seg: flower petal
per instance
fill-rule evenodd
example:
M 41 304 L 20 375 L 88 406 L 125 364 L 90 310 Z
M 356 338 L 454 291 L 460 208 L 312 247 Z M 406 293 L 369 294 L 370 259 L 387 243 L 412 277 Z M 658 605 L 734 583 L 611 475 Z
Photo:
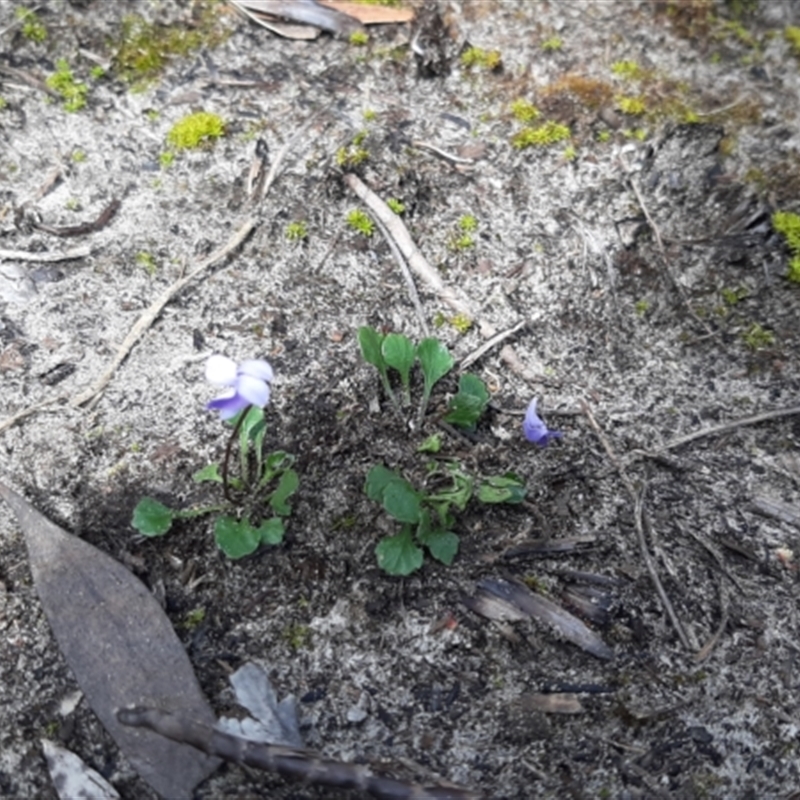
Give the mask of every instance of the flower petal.
M 239 366 L 239 375 L 246 375 L 259 379 L 268 383 L 274 382 L 274 373 L 270 364 L 264 360 L 251 359 L 243 361 Z
M 250 402 L 235 392 L 232 392 L 210 401 L 206 406 L 208 410 L 218 410 L 220 414 L 221 419 L 226 420 L 230 419 L 250 405 Z
M 258 378 L 245 374 L 240 374 L 237 379 L 236 384 L 236 390 L 238 395 L 245 399 L 248 403 L 262 408 L 269 402 L 270 394 L 270 388 L 268 383 Z
M 527 410 L 523 423 L 523 431 L 526 438 L 529 441 L 536 444 L 541 447 L 546 447 L 551 438 L 560 438 L 564 435 L 558 431 L 552 431 L 548 429 L 545 423 L 536 412 L 537 400 L 535 397 L 531 402 Z
M 213 384 L 224 386 L 234 386 L 236 382 L 237 372 L 237 365 L 233 360 L 225 356 L 217 354 L 210 356 L 206 364 L 205 374 L 208 381 Z

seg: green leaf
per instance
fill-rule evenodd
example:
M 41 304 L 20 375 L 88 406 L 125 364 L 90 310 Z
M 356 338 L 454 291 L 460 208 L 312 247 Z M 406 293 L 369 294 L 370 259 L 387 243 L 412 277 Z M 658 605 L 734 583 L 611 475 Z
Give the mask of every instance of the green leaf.
M 437 338 L 429 337 L 420 342 L 417 348 L 417 353 L 423 374 L 424 383 L 423 394 L 418 413 L 417 424 L 421 426 L 433 388 L 437 382 L 449 372 L 455 362 L 444 345 Z
M 444 345 L 437 339 L 432 336 L 421 341 L 417 348 L 417 356 L 420 362 L 428 395 L 435 384 L 451 370 L 454 364 L 454 360 Z
M 452 489 L 441 491 L 430 495 L 426 495 L 425 500 L 435 506 L 445 505 L 445 509 L 451 504 L 456 506 L 460 511 L 464 510 L 472 495 L 474 481 L 472 477 L 460 471 L 456 466 L 450 468 L 452 480 Z
M 269 500 L 270 505 L 276 513 L 281 516 L 289 516 L 291 513 L 291 506 L 286 502 L 291 495 L 296 491 L 299 485 L 299 477 L 296 471 L 289 469 L 282 474 L 277 487 L 272 494 Z
M 145 536 L 161 536 L 169 530 L 173 521 L 173 511 L 163 504 L 149 497 L 144 497 L 137 505 L 134 510 L 131 524 Z
M 386 364 L 399 372 L 401 377 L 401 382 L 404 389 L 404 397 L 406 406 L 410 403 L 409 387 L 410 383 L 410 373 L 416 357 L 414 346 L 408 338 L 401 334 L 391 333 L 384 338 L 381 349 Z
M 424 440 L 417 448 L 417 452 L 424 453 L 436 453 L 440 452 L 442 443 L 441 434 L 435 433 Z
M 358 339 L 362 356 L 366 362 L 373 365 L 381 371 L 385 371 L 386 365 L 382 352 L 382 343 L 384 337 L 371 327 L 363 326 L 358 329 Z
M 216 463 L 212 463 L 193 474 L 192 478 L 194 482 L 198 483 L 205 482 L 211 482 L 222 483 L 222 477 L 219 471 L 219 465 Z
M 523 482 L 515 475 L 511 473 L 503 476 L 493 476 L 484 480 L 479 487 L 477 497 L 479 501 L 490 504 L 503 503 L 519 503 L 524 500 L 526 493 L 526 488 Z
M 450 402 L 450 412 L 444 417 L 444 421 L 463 428 L 470 428 L 474 427 L 488 404 L 490 397 L 489 393 L 483 381 L 476 376 L 467 373 L 460 376 L 458 393 Z
M 246 451 L 250 442 L 256 443 L 256 439 L 260 436 L 263 441 L 266 425 L 264 418 L 264 412 L 262 408 L 255 406 L 250 406 L 244 413 L 246 414 L 239 431 L 239 443 L 242 451 Z
M 258 548 L 262 535 L 245 520 L 239 520 L 226 516 L 222 516 L 216 519 L 214 527 L 215 540 L 218 546 L 228 558 L 239 559 L 254 552 Z
M 270 519 L 263 521 L 257 530 L 261 544 L 276 545 L 281 543 L 283 539 L 285 531 L 283 520 L 279 517 L 274 517 Z
M 454 558 L 458 551 L 459 545 L 459 537 L 451 531 L 441 530 L 429 531 L 422 537 L 418 536 L 419 540 L 427 547 L 433 557 L 446 565 L 451 565 Z
M 367 476 L 364 489 L 369 499 L 381 503 L 384 490 L 389 483 L 393 480 L 401 479 L 398 474 L 382 465 L 375 465 L 370 470 Z
M 409 482 L 401 478 L 396 478 L 388 483 L 383 491 L 382 504 L 389 515 L 401 522 L 414 523 L 419 521 L 421 506 L 421 496 L 414 489 Z
M 423 562 L 424 554 L 421 548 L 414 543 L 410 527 L 406 525 L 399 534 L 382 539 L 377 545 L 375 549 L 378 564 L 387 574 L 406 576 L 420 568 Z
M 262 469 L 262 476 L 258 483 L 258 488 L 262 488 L 268 484 L 274 477 L 294 464 L 295 460 L 294 456 L 284 451 L 274 451 L 268 455 L 264 462 Z

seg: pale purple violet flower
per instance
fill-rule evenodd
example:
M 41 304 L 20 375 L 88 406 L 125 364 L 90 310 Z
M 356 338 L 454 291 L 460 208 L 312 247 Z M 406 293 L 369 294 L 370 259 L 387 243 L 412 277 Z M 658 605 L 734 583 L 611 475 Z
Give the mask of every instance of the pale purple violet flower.
M 536 412 L 537 398 L 533 398 L 527 410 L 523 423 L 523 431 L 526 438 L 529 441 L 543 447 L 547 446 L 550 440 L 554 438 L 560 438 L 563 436 L 562 432 L 549 430 L 544 422 Z
M 227 392 L 207 404 L 208 410 L 218 410 L 223 420 L 228 420 L 251 405 L 263 408 L 270 400 L 270 384 L 274 379 L 274 373 L 269 363 L 263 360 L 246 360 L 237 365 L 233 360 L 221 355 L 211 355 L 206 365 L 206 379 L 212 384 L 230 387 Z

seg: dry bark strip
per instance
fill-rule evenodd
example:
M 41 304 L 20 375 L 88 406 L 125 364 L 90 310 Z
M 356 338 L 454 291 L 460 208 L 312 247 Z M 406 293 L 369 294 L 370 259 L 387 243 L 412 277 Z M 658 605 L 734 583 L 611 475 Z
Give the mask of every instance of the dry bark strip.
M 132 707 L 118 710 L 117 719 L 122 725 L 148 729 L 170 740 L 189 745 L 210 756 L 270 772 L 309 784 L 364 791 L 381 800 L 479 800 L 479 795 L 463 787 L 442 785 L 426 786 L 375 775 L 362 765 L 324 759 L 307 750 L 251 741 L 217 730 L 209 725 L 153 707 Z

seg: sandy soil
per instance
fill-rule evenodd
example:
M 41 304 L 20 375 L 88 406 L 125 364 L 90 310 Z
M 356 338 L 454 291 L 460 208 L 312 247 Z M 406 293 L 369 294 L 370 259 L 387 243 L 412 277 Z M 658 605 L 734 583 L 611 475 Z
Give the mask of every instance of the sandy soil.
M 0 407 L 2 478 L 56 522 L 126 564 L 162 601 L 215 711 L 232 707 L 227 675 L 247 660 L 263 664 L 280 694 L 299 697 L 304 742 L 334 759 L 358 760 L 410 780 L 458 782 L 492 798 L 778 798 L 800 791 L 797 664 L 800 440 L 800 288 L 786 279 L 787 249 L 769 223 L 773 210 L 800 212 L 800 65 L 783 33 L 800 15 L 790 2 L 457 2 L 417 5 L 420 58 L 411 53 L 412 25 L 373 27 L 366 47 L 325 35 L 311 43 L 283 40 L 218 6 L 212 9 L 225 40 L 216 43 L 195 3 L 43 0 L 36 12 L 48 38 L 26 39 L 11 2 L 0 2 Z M 0 795 L 54 798 L 39 740 L 54 738 L 108 778 L 124 798 L 152 798 L 79 695 L 37 598 L 16 520 L 0 514 Z M 202 377 L 210 353 L 271 360 L 277 375 L 268 411 L 268 445 L 295 454 L 300 483 L 284 543 L 235 562 L 221 556 L 206 518 L 182 522 L 164 538 L 144 539 L 130 525 L 132 509 L 145 494 L 183 508 L 219 497 L 191 475 L 223 454 L 227 435 L 204 405 L 215 393 Z M 470 306 L 472 326 L 463 332 L 445 298 L 415 272 L 426 324 L 461 360 L 483 344 L 485 331 L 524 326 L 469 367 L 492 391 L 491 407 L 469 438 L 441 430 L 438 422 L 459 381 L 455 371 L 439 385 L 421 431 L 393 415 L 375 372 L 359 355 L 355 331 L 363 325 L 425 337 L 402 274 L 382 234 L 363 237 L 344 218 L 363 205 L 343 179 L 351 171 L 381 197 L 401 199 L 409 232 L 436 275 Z M 416 450 L 435 431 L 443 432 L 441 453 L 473 474 L 517 473 L 529 487 L 527 506 L 469 505 L 455 523 L 461 550 L 450 568 L 431 559 L 409 578 L 388 577 L 376 566 L 375 544 L 398 529 L 363 492 L 368 468 L 380 462 L 421 483 L 430 459 Z M 481 581 L 515 580 L 580 615 L 614 654 L 598 659 L 538 620 L 491 621 L 468 607 Z M 170 60 L 144 88 L 121 79 L 115 58 L 130 14 L 161 24 L 206 31 L 200 46 Z M 233 766 L 221 769 L 197 790 L 197 797 L 350 797 Z M 251 221 L 255 229 L 240 246 L 173 296 L 90 403 L 74 403 L 107 372 L 132 326 L 163 293 Z M 194 110 L 220 114 L 227 132 L 211 146 L 165 158 L 169 129 Z M 568 126 L 570 138 L 544 147 L 514 148 L 520 98 L 537 106 L 538 120 Z M 70 114 L 43 84 L 62 57 L 89 89 L 85 108 Z M 248 198 L 248 175 L 259 138 L 274 158 L 289 145 L 263 203 Z M 521 417 L 535 395 L 549 424 L 565 435 L 543 451 L 523 439 Z M 463 63 L 469 46 L 501 54 L 497 70 Z M 58 237 L 59 229 L 96 220 L 116 200 L 114 216 L 81 236 Z M 465 215 L 477 220 L 471 246 L 456 245 Z M 369 153 L 359 165 L 340 163 L 347 147 Z M 292 242 L 285 227 L 305 221 L 308 238 Z M 69 262 L 44 259 L 73 248 L 90 249 Z M 553 693 L 563 693 L 571 714 L 553 713 Z

